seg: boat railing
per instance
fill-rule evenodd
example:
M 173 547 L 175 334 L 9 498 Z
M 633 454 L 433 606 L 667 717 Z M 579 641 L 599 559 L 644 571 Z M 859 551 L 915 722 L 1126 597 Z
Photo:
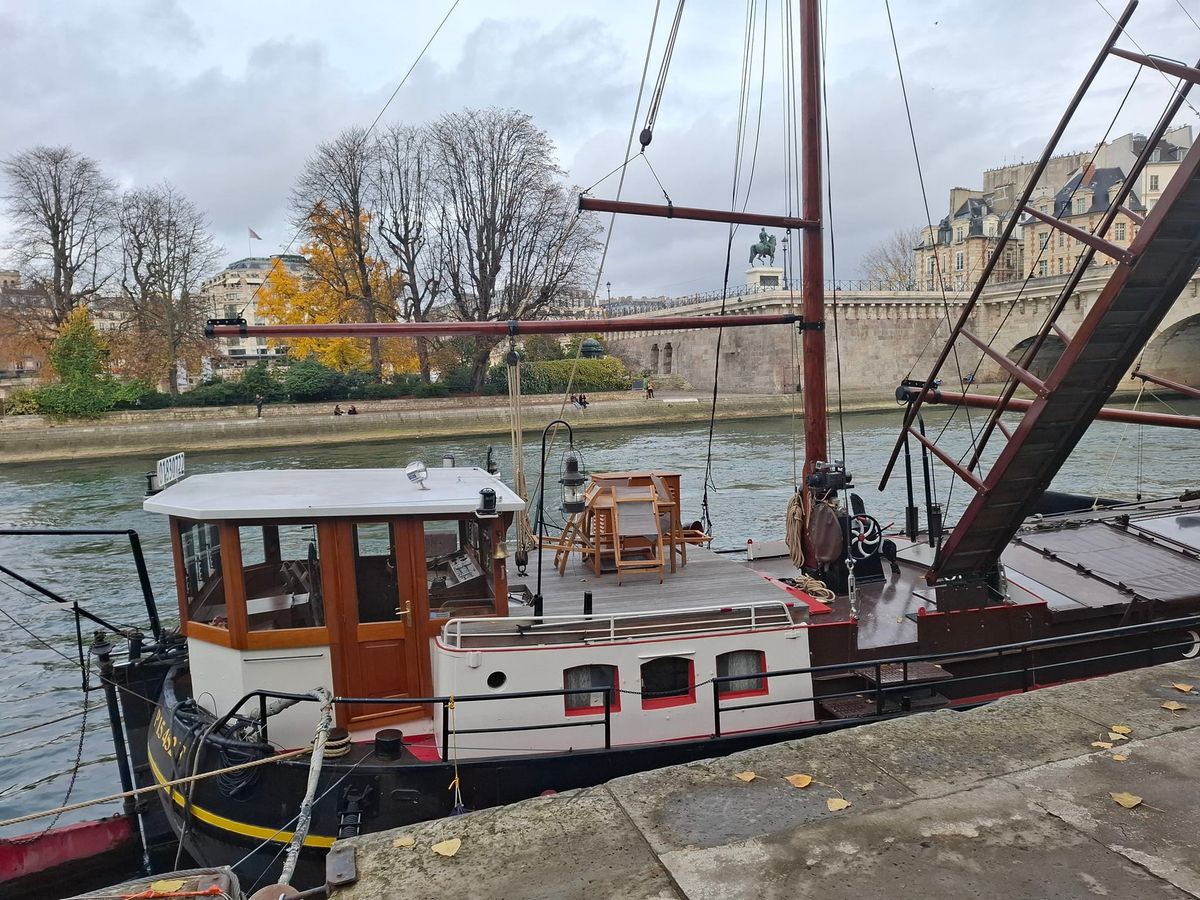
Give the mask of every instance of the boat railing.
M 1112 662 L 1128 659 L 1130 669 L 1153 665 L 1181 656 L 1192 659 L 1200 654 L 1200 615 L 1054 637 L 1034 639 L 972 650 L 901 656 L 714 677 L 696 685 L 711 684 L 713 713 L 712 740 L 723 737 L 723 715 L 746 710 L 857 698 L 863 701 L 861 714 L 829 724 L 840 727 L 901 715 L 909 710 L 888 708 L 888 699 L 917 687 L 945 687 L 987 681 L 987 693 L 968 694 L 958 700 L 956 708 L 977 705 L 1006 694 L 1027 691 L 1080 677 L 1080 668 L 1103 663 L 1105 672 L 1117 671 Z M 603 750 L 612 749 L 611 722 L 617 688 L 611 686 L 450 696 L 370 698 L 333 697 L 334 704 L 386 705 L 391 707 L 440 706 L 440 758 L 447 761 L 454 741 L 460 735 L 510 733 L 581 727 L 603 728 Z M 451 713 L 457 704 L 570 696 L 603 694 L 603 717 L 583 717 L 547 722 L 479 728 L 452 727 Z M 732 703 L 721 695 L 723 685 L 760 678 L 768 685 L 772 678 L 840 676 L 864 678 L 873 686 L 866 690 L 861 686 L 820 693 L 813 689 L 781 698 Z M 275 749 L 267 745 L 267 702 L 273 700 L 321 703 L 317 695 L 260 690 L 249 692 L 205 733 L 212 739 L 235 718 L 241 708 L 257 698 L 259 705 L 259 736 L 264 753 Z M 1065 652 L 1076 646 L 1146 637 L 1135 646 L 1104 651 L 1081 657 Z M 953 663 L 965 671 L 931 679 L 923 666 Z M 1012 660 L 1004 669 L 981 665 L 994 658 Z M 996 691 L 996 683 L 1007 683 L 1007 689 Z M 1168 651 L 1180 651 L 1170 658 Z
M 720 633 L 732 630 L 760 630 L 794 625 L 789 601 L 771 601 L 758 603 L 684 608 L 613 614 L 506 617 L 469 617 L 452 619 L 443 626 L 442 644 L 450 649 L 463 650 L 463 639 L 488 638 L 488 649 L 515 648 L 525 646 L 529 637 L 560 643 L 590 643 L 623 641 Z M 494 643 L 510 635 L 517 639 L 508 644 Z
M 1111 628 L 1065 636 L 1035 639 L 978 649 L 865 660 L 711 678 L 714 739 L 722 735 L 722 714 L 746 710 L 805 703 L 860 699 L 866 701 L 863 714 L 846 721 L 846 725 L 905 713 L 903 709 L 889 713 L 887 705 L 888 698 L 924 686 L 941 688 L 987 680 L 992 691 L 979 695 L 979 704 L 1010 692 L 1025 692 L 1057 682 L 1053 675 L 1068 667 L 1078 667 L 1130 658 L 1130 669 L 1165 661 L 1159 654 L 1178 649 L 1187 659 L 1200 655 L 1200 615 Z M 728 705 L 722 703 L 722 686 L 760 677 L 768 685 L 771 679 L 798 676 L 836 677 L 840 675 L 864 677 L 874 687 L 868 692 L 857 686 L 841 691 L 835 691 Z M 1120 649 L 1083 657 L 1037 659 L 1038 652 L 1046 655 L 1075 646 L 1186 630 L 1186 638 L 1165 643 L 1153 640 L 1129 649 Z M 993 658 L 1013 658 L 1012 667 L 998 671 L 992 667 L 931 679 L 926 672 L 910 678 L 910 666 L 981 663 Z M 995 684 L 1002 679 L 1010 679 L 1010 690 L 995 691 Z M 1048 672 L 1052 678 L 1039 682 Z
M 385 705 L 393 707 L 441 706 L 441 731 L 440 754 L 443 761 L 449 758 L 451 736 L 533 731 L 580 727 L 603 727 L 604 749 L 611 749 L 611 714 L 614 707 L 615 688 L 567 688 L 514 692 L 500 694 L 452 695 L 429 697 L 332 697 L 334 705 Z M 599 693 L 604 695 L 603 716 L 597 719 L 585 718 L 534 724 L 479 728 L 451 727 L 451 712 L 459 703 L 488 702 L 588 695 L 593 696 Z M 253 700 L 258 700 L 259 717 L 255 723 L 259 728 L 258 745 L 269 751 L 276 749 L 268 743 L 267 722 L 268 718 L 267 703 L 272 700 L 320 703 L 324 699 L 312 693 L 295 693 L 258 689 L 247 693 L 207 730 L 205 740 L 224 746 L 229 742 L 219 733 L 236 718 L 244 722 L 246 718 L 238 715 L 238 711 Z

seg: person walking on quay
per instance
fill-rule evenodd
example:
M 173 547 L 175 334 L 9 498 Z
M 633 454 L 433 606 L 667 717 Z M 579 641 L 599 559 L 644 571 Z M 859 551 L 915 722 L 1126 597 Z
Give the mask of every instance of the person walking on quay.
M 648 379 L 646 383 L 646 399 L 654 399 L 654 387 L 652 381 Z
M 256 408 L 256 418 L 262 418 L 262 413 L 264 402 L 264 397 L 260 394 L 256 394 L 254 401 Z

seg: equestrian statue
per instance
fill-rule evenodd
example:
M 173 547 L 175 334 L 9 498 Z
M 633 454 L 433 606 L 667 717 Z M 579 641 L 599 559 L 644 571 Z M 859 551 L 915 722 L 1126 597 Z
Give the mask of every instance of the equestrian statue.
M 758 243 L 752 244 L 750 251 L 749 264 L 754 265 L 757 259 L 769 259 L 770 264 L 774 266 L 776 247 L 776 238 L 772 235 L 768 235 L 764 228 L 760 232 Z

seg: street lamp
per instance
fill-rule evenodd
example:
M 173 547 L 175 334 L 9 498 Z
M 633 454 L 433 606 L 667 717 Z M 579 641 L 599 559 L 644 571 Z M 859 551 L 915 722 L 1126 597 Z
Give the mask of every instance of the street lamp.
M 606 291 L 608 304 L 611 305 L 611 281 L 606 281 Z
M 542 563 L 544 539 L 544 503 L 547 436 L 553 426 L 562 425 L 567 429 L 569 445 L 564 458 L 559 481 L 560 485 L 562 510 L 570 514 L 578 514 L 585 510 L 584 488 L 589 479 L 580 455 L 574 446 L 572 425 L 564 420 L 558 419 L 548 423 L 543 432 L 541 444 L 537 530 L 538 546 L 537 588 L 534 597 L 534 617 L 540 619 L 543 614 L 542 576 Z

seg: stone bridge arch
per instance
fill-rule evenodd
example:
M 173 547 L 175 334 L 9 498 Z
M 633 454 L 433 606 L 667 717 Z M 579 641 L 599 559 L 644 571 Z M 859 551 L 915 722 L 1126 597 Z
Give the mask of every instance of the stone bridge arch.
M 1196 313 L 1178 321 L 1159 332 L 1146 347 L 1141 359 L 1141 368 L 1147 373 L 1189 385 L 1200 385 L 1200 313 Z

